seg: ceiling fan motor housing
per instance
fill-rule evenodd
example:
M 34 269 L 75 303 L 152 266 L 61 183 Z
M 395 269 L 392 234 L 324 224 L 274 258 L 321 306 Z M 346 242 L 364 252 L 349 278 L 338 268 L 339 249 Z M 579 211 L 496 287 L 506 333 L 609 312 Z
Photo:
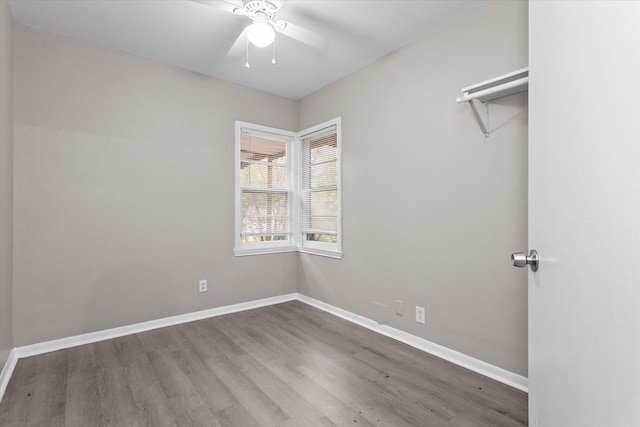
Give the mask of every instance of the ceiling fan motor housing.
M 268 1 L 264 0 L 254 0 L 249 2 L 245 4 L 244 8 L 247 13 L 251 19 L 255 19 L 261 16 L 266 16 L 267 21 L 273 20 L 275 17 L 278 9 L 276 5 Z

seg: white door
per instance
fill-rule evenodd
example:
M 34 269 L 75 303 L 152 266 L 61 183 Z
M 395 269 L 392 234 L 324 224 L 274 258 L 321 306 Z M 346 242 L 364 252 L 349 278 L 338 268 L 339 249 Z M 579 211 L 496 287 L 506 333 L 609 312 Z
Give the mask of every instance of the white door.
M 536 427 L 640 427 L 640 2 L 552 1 L 531 0 L 530 4 L 529 167 L 529 245 L 540 253 L 541 260 L 538 272 L 529 272 L 529 349 L 530 425 Z

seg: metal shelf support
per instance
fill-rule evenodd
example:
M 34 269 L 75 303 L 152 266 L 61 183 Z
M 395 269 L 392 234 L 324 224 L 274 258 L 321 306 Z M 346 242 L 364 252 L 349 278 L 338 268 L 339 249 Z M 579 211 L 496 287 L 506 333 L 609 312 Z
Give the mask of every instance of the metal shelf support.
M 474 103 L 473 100 L 469 100 L 468 103 L 477 121 L 479 126 L 485 137 L 486 138 L 490 137 L 489 136 L 489 132 Z
M 479 113 L 474 100 L 478 100 L 485 105 L 494 100 L 528 90 L 528 83 L 529 79 L 527 67 L 468 87 L 462 88 L 462 96 L 456 98 L 457 103 L 462 103 L 467 102 L 471 109 L 479 126 L 485 137 L 489 136 L 489 132 L 487 126 Z

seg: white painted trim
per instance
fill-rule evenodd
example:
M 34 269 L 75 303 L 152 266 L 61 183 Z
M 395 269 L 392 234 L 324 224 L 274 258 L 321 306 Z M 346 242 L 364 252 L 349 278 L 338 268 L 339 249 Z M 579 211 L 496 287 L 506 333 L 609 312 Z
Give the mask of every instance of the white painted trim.
M 294 198 L 295 193 L 293 175 L 297 165 L 295 161 L 295 141 L 297 133 L 289 131 L 236 120 L 235 125 L 234 171 L 235 175 L 234 182 L 235 205 L 234 222 L 234 256 L 245 256 L 298 251 L 295 233 L 291 233 L 291 240 L 254 243 L 243 243 L 241 238 L 242 226 L 242 189 L 240 180 L 241 156 L 241 136 L 245 134 L 254 135 L 284 142 L 286 146 L 287 156 L 287 168 L 289 187 L 283 191 L 278 191 L 288 195 L 289 213 L 289 219 L 294 222 L 293 214 Z M 289 233 L 293 230 L 290 223 Z
M 299 251 L 297 246 L 283 246 L 281 247 L 264 247 L 242 248 L 238 248 L 234 249 L 234 255 L 238 257 L 246 256 L 261 255 L 280 253 L 295 252 Z
M 294 132 L 240 121 L 235 121 L 235 167 L 234 189 L 235 199 L 234 230 L 234 255 L 238 257 L 287 252 L 300 252 L 338 259 L 342 259 L 342 141 L 341 118 L 338 117 L 298 132 Z M 290 240 L 263 242 L 243 243 L 241 238 L 242 224 L 242 193 L 243 189 L 240 185 L 241 151 L 241 136 L 246 134 L 261 136 L 285 142 L 287 146 L 287 168 L 289 187 L 285 190 L 269 190 L 288 194 L 289 204 L 290 234 Z M 337 147 L 337 168 L 338 174 L 336 178 L 337 204 L 337 243 L 333 244 L 307 241 L 302 237 L 301 223 L 300 219 L 301 211 L 299 198 L 302 181 L 302 139 L 310 136 L 314 133 L 335 126 Z
M 293 293 L 284 295 L 209 309 L 196 312 L 173 316 L 135 324 L 55 340 L 14 348 L 17 358 L 22 358 L 96 342 L 175 325 L 242 311 L 263 307 L 281 303 L 296 300 L 298 294 Z
M 299 212 L 297 235 L 299 239 L 298 251 L 302 253 L 306 253 L 338 259 L 341 259 L 343 254 L 342 235 L 342 138 L 341 117 L 337 117 L 298 132 L 297 137 L 297 145 L 300 150 L 298 158 L 298 197 L 301 197 L 302 189 L 304 185 L 304 176 L 301 172 L 306 165 L 303 164 L 304 153 L 308 147 L 305 141 L 311 140 L 314 136 L 326 135 L 329 129 L 335 126 L 336 140 L 336 169 L 337 173 L 336 180 L 337 204 L 337 229 L 336 231 L 337 239 L 336 243 L 306 241 L 305 232 L 302 228 L 302 222 L 300 217 L 302 214 L 301 203 L 298 204 Z
M 11 350 L 0 374 L 0 401 L 1 401 L 9 382 L 18 360 L 16 349 L 15 348 Z
M 18 359 L 82 345 L 189 322 L 287 302 L 297 300 L 391 338 L 498 381 L 528 393 L 528 379 L 503 369 L 400 330 L 380 324 L 372 320 L 298 293 L 292 293 L 284 295 L 184 314 L 70 337 L 14 348 L 10 353 L 0 375 L 0 402 L 5 391 Z
M 303 253 L 321 256 L 337 259 L 342 259 L 343 253 L 338 251 L 326 250 L 319 249 L 315 248 L 301 247 L 297 252 Z
M 298 293 L 297 299 L 302 302 L 361 326 L 401 342 L 470 370 L 528 393 L 528 378 L 519 375 L 472 357 L 392 327 L 379 324 L 375 321 Z

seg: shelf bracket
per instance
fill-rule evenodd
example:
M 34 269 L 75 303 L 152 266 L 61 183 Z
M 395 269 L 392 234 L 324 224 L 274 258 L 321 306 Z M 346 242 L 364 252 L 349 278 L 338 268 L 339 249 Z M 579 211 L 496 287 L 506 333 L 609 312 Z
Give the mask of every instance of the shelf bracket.
M 469 100 L 468 103 L 474 115 L 479 126 L 485 137 L 486 139 L 490 135 L 486 125 L 485 125 L 484 121 L 480 115 L 475 104 L 474 104 L 473 100 Z
M 468 87 L 462 88 L 462 96 L 456 98 L 456 103 L 462 103 L 467 102 L 471 109 L 479 126 L 485 137 L 489 137 L 490 132 L 488 130 L 487 125 L 480 115 L 476 105 L 473 101 L 477 100 L 486 106 L 491 101 L 528 90 L 529 75 L 528 68 L 524 68 Z

